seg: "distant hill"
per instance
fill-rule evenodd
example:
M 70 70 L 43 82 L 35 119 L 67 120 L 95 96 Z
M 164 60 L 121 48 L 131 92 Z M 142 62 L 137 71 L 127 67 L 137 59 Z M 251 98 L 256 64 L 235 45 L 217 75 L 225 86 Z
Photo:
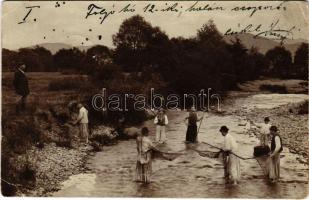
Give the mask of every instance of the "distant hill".
M 268 50 L 280 45 L 280 42 L 278 41 L 262 37 L 256 37 L 255 39 L 254 35 L 250 34 L 234 34 L 236 35 L 232 35 L 224 36 L 225 41 L 229 43 L 237 37 L 241 40 L 245 47 L 249 49 L 253 46 L 257 47 L 261 53 L 265 54 Z M 68 49 L 73 48 L 73 46 L 68 44 L 62 43 L 42 43 L 34 46 L 40 46 L 45 48 L 49 50 L 53 54 L 54 54 L 61 49 Z M 308 42 L 308 41 L 301 39 L 292 40 L 290 39 L 285 40 L 285 41 L 283 46 L 287 49 L 294 55 L 297 49 L 303 41 L 304 42 Z M 93 46 L 75 46 L 82 51 L 86 51 Z
M 36 46 L 44 47 L 45 48 L 50 51 L 51 51 L 52 54 L 55 54 L 58 50 L 63 49 L 68 49 L 72 48 L 72 46 L 68 44 L 62 43 L 43 43 L 36 45 L 29 48 L 32 48 Z
M 255 39 L 254 35 L 250 34 L 234 34 L 236 35 L 232 35 L 224 36 L 225 41 L 229 43 L 231 43 L 231 40 L 235 40 L 236 37 L 240 39 L 245 46 L 249 49 L 253 46 L 257 47 L 261 53 L 265 54 L 267 51 L 281 44 L 280 43 L 279 41 L 278 41 L 262 37 L 256 37 Z M 294 40 L 288 39 L 284 41 L 284 45 L 283 46 L 287 49 L 294 55 L 297 49 L 303 41 L 304 42 L 308 42 L 308 41 L 301 39 Z
M 68 44 L 62 43 L 43 43 L 30 47 L 32 48 L 36 46 L 44 47 L 45 48 L 50 51 L 51 51 L 52 54 L 54 54 L 61 49 L 69 49 L 75 47 L 73 46 Z M 90 48 L 92 47 L 90 46 L 75 46 L 82 51 L 86 51 Z

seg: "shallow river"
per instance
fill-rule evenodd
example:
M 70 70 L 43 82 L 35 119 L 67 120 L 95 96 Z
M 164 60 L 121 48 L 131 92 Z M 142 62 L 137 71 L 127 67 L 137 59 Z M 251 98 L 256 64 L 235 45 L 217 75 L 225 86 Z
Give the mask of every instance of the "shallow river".
M 239 154 L 246 157 L 252 156 L 253 148 L 257 143 L 257 139 L 245 133 L 248 127 L 243 125 L 247 122 L 238 117 L 229 115 L 221 116 L 211 114 L 207 114 L 201 126 L 199 134 L 199 139 L 200 143 L 192 146 L 188 146 L 183 142 L 185 137 L 186 127 L 183 121 L 187 114 L 181 111 L 174 111 L 168 113 L 170 121 L 167 128 L 168 136 L 168 141 L 165 147 L 161 147 L 169 150 L 178 151 L 185 149 L 184 154 L 172 161 L 155 160 L 153 164 L 153 173 L 150 184 L 146 185 L 134 182 L 135 167 L 136 159 L 136 144 L 134 140 L 126 141 L 120 141 L 117 145 L 104 147 L 103 151 L 97 153 L 88 160 L 87 167 L 92 172 L 71 176 L 71 178 L 63 183 L 62 189 L 55 193 L 54 196 L 77 196 L 82 197 L 86 196 L 99 197 L 177 197 L 250 198 L 304 198 L 308 193 L 308 166 L 300 163 L 296 159 L 297 155 L 291 154 L 286 147 L 281 155 L 285 156 L 281 159 L 281 181 L 276 184 L 269 184 L 265 179 L 262 168 L 258 164 L 256 160 L 241 160 L 241 167 L 242 174 L 240 184 L 236 186 L 225 184 L 223 176 L 223 167 L 220 160 L 200 156 L 190 148 L 205 149 L 210 147 L 200 142 L 203 141 L 207 142 L 217 146 L 222 146 L 223 142 L 223 137 L 218 132 L 220 125 L 227 125 L 230 129 L 230 133 L 235 137 L 238 142 L 240 152 Z M 255 107 L 264 106 L 267 99 L 267 108 L 271 108 L 277 106 L 288 103 L 287 99 L 290 98 L 290 102 L 306 98 L 306 95 L 279 96 L 270 94 L 271 95 L 257 95 L 242 99 L 240 103 L 244 105 L 254 105 Z M 151 137 L 154 137 L 154 126 L 151 120 L 145 123 L 152 131 Z M 247 109 L 251 107 L 243 105 L 242 109 Z

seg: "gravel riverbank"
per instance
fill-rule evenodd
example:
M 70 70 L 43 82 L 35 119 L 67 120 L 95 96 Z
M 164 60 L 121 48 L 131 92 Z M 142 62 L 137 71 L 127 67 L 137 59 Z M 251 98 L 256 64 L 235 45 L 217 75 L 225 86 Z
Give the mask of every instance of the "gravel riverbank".
M 296 154 L 301 155 L 304 159 L 299 158 L 298 160 L 303 163 L 308 163 L 308 114 L 301 115 L 290 111 L 295 106 L 290 104 L 282 106 L 270 110 L 264 109 L 256 109 L 252 112 L 248 113 L 247 118 L 255 122 L 262 122 L 263 118 L 266 116 L 270 117 L 271 121 L 271 124 L 277 126 L 279 129 L 279 133 L 282 137 L 284 146 L 289 148 L 290 152 Z
M 278 127 L 279 133 L 282 137 L 283 141 L 283 146 L 289 148 L 289 151 L 294 154 L 298 154 L 299 156 L 297 160 L 302 163 L 308 164 L 308 133 L 309 135 L 308 126 L 308 114 L 299 114 L 299 107 L 304 101 L 297 103 L 292 103 L 275 107 L 270 109 L 268 108 L 239 109 L 234 109 L 230 114 L 238 116 L 244 118 L 248 121 L 251 121 L 255 123 L 263 123 L 263 119 L 266 117 L 269 117 L 271 121 L 270 123 Z M 259 131 L 258 128 L 252 124 L 248 125 L 248 134 L 258 135 Z
M 36 170 L 36 182 L 34 188 L 29 191 L 25 191 L 26 196 L 49 196 L 50 193 L 59 190 L 61 186 L 61 182 L 67 179 L 72 175 L 86 172 L 89 170 L 85 168 L 85 162 L 91 153 L 91 147 L 82 145 L 81 147 L 74 149 L 70 149 L 56 146 L 54 143 L 46 144 L 43 149 L 34 148 L 29 150 L 29 154 L 36 158 L 35 164 Z

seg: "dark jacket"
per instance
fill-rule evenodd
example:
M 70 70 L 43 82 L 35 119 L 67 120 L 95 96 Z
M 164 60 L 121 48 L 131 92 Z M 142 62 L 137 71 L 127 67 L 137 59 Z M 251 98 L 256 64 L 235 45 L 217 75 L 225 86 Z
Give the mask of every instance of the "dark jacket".
M 198 116 L 197 116 L 196 112 L 189 112 L 188 123 L 189 126 L 196 126 L 198 120 Z
M 26 75 L 19 70 L 18 69 L 15 73 L 14 79 L 13 83 L 15 88 L 16 93 L 22 96 L 27 96 L 29 93 L 28 79 L 27 79 Z

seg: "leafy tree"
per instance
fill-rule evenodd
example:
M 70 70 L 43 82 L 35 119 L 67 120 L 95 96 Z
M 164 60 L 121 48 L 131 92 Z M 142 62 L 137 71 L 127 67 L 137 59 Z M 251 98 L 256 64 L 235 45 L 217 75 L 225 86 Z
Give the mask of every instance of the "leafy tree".
M 13 71 L 17 64 L 18 60 L 18 53 L 16 51 L 12 51 L 8 49 L 3 48 L 2 51 L 2 70 L 5 71 Z
M 33 52 L 37 54 L 39 60 L 42 66 L 42 71 L 56 71 L 56 67 L 55 69 L 53 62 L 53 57 L 51 52 L 45 48 L 44 47 L 36 46 L 33 50 Z
M 247 71 L 247 75 L 250 81 L 251 80 L 256 79 L 261 75 L 266 75 L 268 71 L 268 65 L 267 61 L 265 57 L 262 53 L 260 53 L 256 47 L 252 47 L 249 51 L 248 54 L 248 58 L 247 67 L 245 70 Z
M 212 47 L 215 47 L 215 45 L 220 43 L 223 44 L 224 44 L 223 36 L 222 35 L 218 30 L 213 20 L 210 20 L 200 28 L 197 32 L 197 40 L 201 42 L 206 42 L 204 43 L 212 44 Z
M 203 74 L 204 78 L 202 81 L 203 88 L 211 87 L 218 90 L 224 90 L 229 88 L 233 88 L 235 84 L 235 76 L 233 66 L 231 61 L 232 57 L 229 51 L 228 52 L 227 44 L 224 40 L 222 34 L 218 30 L 216 26 L 212 20 L 210 20 L 205 24 L 203 25 L 201 29 L 198 30 L 196 38 L 197 44 L 197 51 L 194 56 L 196 57 L 196 64 L 201 64 L 203 71 L 199 72 Z
M 304 79 L 308 79 L 308 43 L 302 43 L 296 51 L 294 58 L 294 72 L 295 72 L 297 77 L 300 78 Z
M 96 45 L 87 50 L 85 58 L 83 70 L 89 74 L 94 74 L 98 71 L 105 65 L 111 64 L 112 63 L 113 55 L 112 51 L 107 47 L 102 45 Z
M 115 56 L 115 62 L 121 66 L 127 71 L 141 71 L 145 67 L 153 66 L 158 64 L 156 59 L 163 55 L 160 50 L 164 50 L 164 45 L 162 45 L 164 42 L 167 43 L 168 39 L 167 35 L 161 31 L 159 27 L 152 27 L 150 23 L 146 22 L 142 16 L 136 15 L 130 18 L 125 20 L 121 25 L 117 34 L 113 35 L 113 43 L 116 47 Z M 151 53 L 155 52 L 155 54 Z
M 274 48 L 267 51 L 265 55 L 268 61 L 271 68 L 271 72 L 272 76 L 283 78 L 288 78 L 291 71 L 292 59 L 291 52 L 287 50 L 282 46 L 278 46 Z
M 39 56 L 33 49 L 29 48 L 22 48 L 18 50 L 18 55 L 20 62 L 24 63 L 27 67 L 27 71 L 44 71 L 44 65 L 42 64 Z
M 82 71 L 83 64 L 84 58 L 85 57 L 84 53 L 79 50 L 80 49 L 73 47 L 75 48 L 67 49 L 60 49 L 54 56 L 54 60 L 55 64 L 59 71 L 60 70 L 67 70 Z
M 18 64 L 22 63 L 26 64 L 27 68 L 27 71 L 54 71 L 53 66 L 53 59 L 52 55 L 50 51 L 42 47 L 37 46 L 34 48 L 20 48 L 18 52 L 5 49 L 3 49 L 3 64 L 4 70 L 14 70 L 14 69 Z
M 240 82 L 245 81 L 250 79 L 250 72 L 248 69 L 248 60 L 249 62 L 248 56 L 247 49 L 241 42 L 239 38 L 236 38 L 236 40 L 231 42 L 233 43 L 229 45 L 227 45 L 227 48 L 229 52 L 232 57 L 231 62 L 232 60 L 232 65 L 229 69 L 231 70 L 228 70 L 229 73 L 234 75 L 237 77 L 237 81 Z

